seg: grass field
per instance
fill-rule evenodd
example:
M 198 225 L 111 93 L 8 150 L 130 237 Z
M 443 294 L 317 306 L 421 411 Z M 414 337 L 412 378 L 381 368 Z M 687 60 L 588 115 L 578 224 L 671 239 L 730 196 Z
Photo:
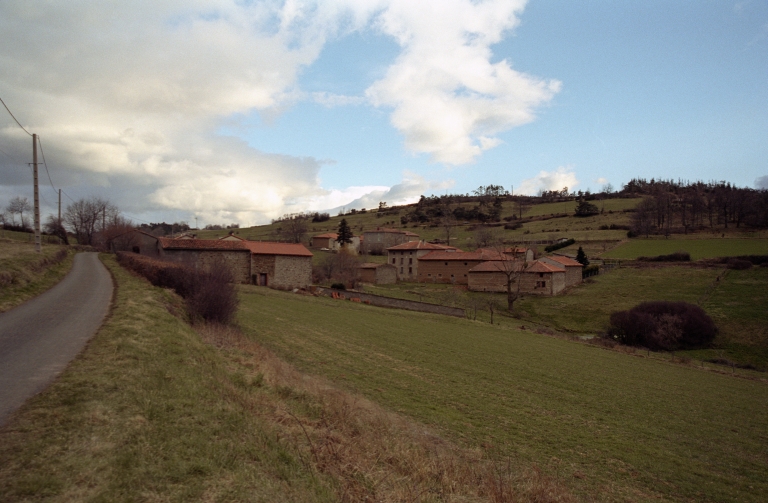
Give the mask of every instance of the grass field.
M 583 496 L 608 501 L 634 501 L 660 498 L 676 501 L 762 501 L 768 490 L 768 436 L 768 384 L 644 358 L 630 356 L 556 338 L 464 320 L 363 306 L 324 298 L 304 297 L 244 286 L 240 322 L 249 333 L 304 370 L 325 376 L 374 400 L 436 428 L 465 445 L 479 447 L 515 462 L 537 463 Z
M 41 254 L 35 252 L 33 243 L 25 241 L 6 239 L 0 239 L 0 312 L 4 312 L 42 293 L 60 281 L 71 268 L 73 253 L 69 251 L 68 256 L 58 263 L 56 257 L 57 253 L 66 248 L 59 245 L 43 245 Z
M 665 239 L 661 238 L 647 239 L 633 239 L 603 254 L 603 258 L 634 259 L 641 256 L 649 257 L 673 253 L 677 251 L 687 251 L 693 260 L 730 256 L 751 255 L 768 255 L 768 239 L 706 238 L 692 235 L 690 239 Z

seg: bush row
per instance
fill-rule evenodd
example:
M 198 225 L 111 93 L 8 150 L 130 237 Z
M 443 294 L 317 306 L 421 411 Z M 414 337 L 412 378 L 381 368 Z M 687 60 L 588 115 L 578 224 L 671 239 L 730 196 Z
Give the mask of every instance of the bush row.
M 185 300 L 187 311 L 193 321 L 200 320 L 230 325 L 234 320 L 238 305 L 237 293 L 234 287 L 232 273 L 223 263 L 216 261 L 206 270 L 186 266 L 181 264 L 171 263 L 127 252 L 117 252 L 117 259 L 122 266 L 148 279 L 153 285 L 172 289 Z
M 689 253 L 684 251 L 678 251 L 671 254 L 665 255 L 661 255 L 652 257 L 648 257 L 642 256 L 637 258 L 638 261 L 657 262 L 691 262 L 691 257 Z
M 547 246 L 545 249 L 546 252 L 551 252 L 571 245 L 575 243 L 575 239 L 571 238 L 561 243 L 559 243 Z

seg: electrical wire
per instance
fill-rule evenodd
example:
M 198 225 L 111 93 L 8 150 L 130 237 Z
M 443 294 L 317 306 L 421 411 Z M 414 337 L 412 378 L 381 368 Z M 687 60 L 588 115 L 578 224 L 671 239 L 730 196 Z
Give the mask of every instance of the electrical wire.
M 0 101 L 11 116 L 20 128 L 26 132 L 29 136 L 33 136 L 32 134 L 23 127 L 15 117 L 3 100 L 0 97 Z
M 46 170 L 47 175 L 51 186 L 55 193 L 58 190 L 55 188 L 51 178 L 47 164 L 45 159 L 45 155 L 43 149 L 42 142 L 40 136 L 38 136 L 38 144 L 40 148 L 41 154 L 43 160 L 43 164 Z

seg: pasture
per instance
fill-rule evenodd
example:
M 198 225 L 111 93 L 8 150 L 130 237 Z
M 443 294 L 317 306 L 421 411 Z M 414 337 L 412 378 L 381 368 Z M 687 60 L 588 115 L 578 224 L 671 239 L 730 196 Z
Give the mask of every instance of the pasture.
M 642 256 L 649 257 L 668 254 L 680 251 L 685 251 L 690 253 L 692 260 L 721 257 L 747 255 L 768 255 L 768 239 L 762 238 L 702 238 L 693 236 L 689 239 L 679 238 L 668 239 L 660 238 L 652 238 L 648 239 L 638 238 L 630 240 L 603 254 L 602 258 L 627 259 L 635 259 Z
M 768 437 L 768 383 L 631 355 L 512 328 L 431 315 L 383 309 L 324 298 L 298 296 L 256 287 L 242 287 L 240 322 L 245 332 L 306 372 L 317 374 L 432 427 L 468 447 L 482 449 L 498 459 L 524 465 L 535 463 L 584 497 L 604 501 L 630 501 L 660 499 L 675 501 L 761 501 L 768 490 Z

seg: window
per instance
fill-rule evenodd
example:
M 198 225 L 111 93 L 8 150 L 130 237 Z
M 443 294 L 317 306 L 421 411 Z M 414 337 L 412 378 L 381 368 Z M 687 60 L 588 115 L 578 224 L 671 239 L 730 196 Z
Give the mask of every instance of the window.
M 400 268 L 400 272 L 402 275 L 403 271 L 403 267 Z
M 392 260 L 392 264 L 395 264 L 396 262 L 396 258 L 393 258 Z
M 443 263 L 446 265 L 444 266 L 448 266 L 448 262 Z
M 467 266 L 467 262 L 464 262 L 464 266 Z
M 409 258 L 409 264 L 410 266 L 413 262 L 413 259 L 411 258 Z
M 412 267 L 409 267 L 408 270 L 409 270 L 409 274 L 412 274 Z
M 433 275 L 430 273 L 428 273 L 428 277 L 431 277 Z
M 403 259 L 401 256 L 400 261 L 401 266 L 403 263 Z
M 539 277 L 542 278 L 544 277 L 544 273 L 539 273 Z
M 438 274 L 438 277 L 442 277 L 442 274 Z

